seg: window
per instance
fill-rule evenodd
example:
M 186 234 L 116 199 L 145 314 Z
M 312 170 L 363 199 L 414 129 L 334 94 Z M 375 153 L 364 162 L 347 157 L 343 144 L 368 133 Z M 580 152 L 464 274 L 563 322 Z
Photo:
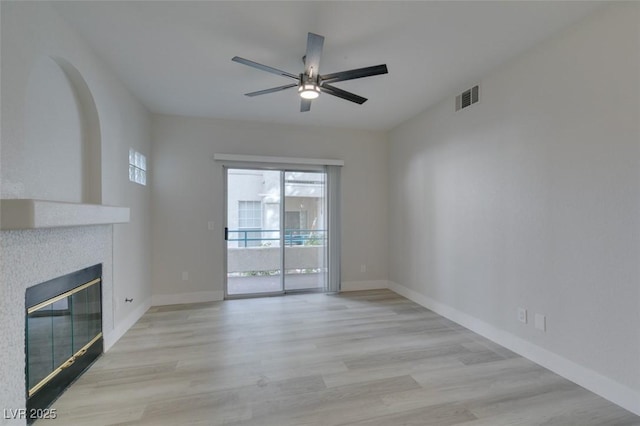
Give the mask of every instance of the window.
M 147 169 L 146 164 L 146 157 L 142 154 L 138 152 L 131 148 L 129 152 L 129 181 L 137 183 L 141 185 L 146 185 L 146 173 Z
M 261 245 L 262 211 L 262 205 L 261 201 L 239 201 L 238 212 L 238 226 L 241 231 L 239 237 L 244 241 L 240 241 L 240 246 L 249 247 L 256 247 Z
M 261 201 L 239 201 L 239 228 L 261 228 L 262 224 L 262 210 Z

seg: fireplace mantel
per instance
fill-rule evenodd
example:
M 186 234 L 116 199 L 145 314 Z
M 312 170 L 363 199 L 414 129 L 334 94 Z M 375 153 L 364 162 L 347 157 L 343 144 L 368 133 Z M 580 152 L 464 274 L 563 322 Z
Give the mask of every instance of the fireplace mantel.
M 0 229 L 9 230 L 50 228 L 125 223 L 130 222 L 130 209 L 126 207 L 120 207 L 112 206 L 28 199 L 1 199 L 0 204 Z

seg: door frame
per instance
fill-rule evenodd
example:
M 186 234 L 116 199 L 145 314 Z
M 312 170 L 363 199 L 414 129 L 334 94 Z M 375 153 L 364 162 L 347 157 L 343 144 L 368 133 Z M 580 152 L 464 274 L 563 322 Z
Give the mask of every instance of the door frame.
M 301 172 L 322 173 L 326 175 L 326 170 L 325 166 L 309 165 L 258 163 L 243 163 L 237 162 L 229 163 L 225 162 L 222 164 L 223 176 L 223 182 L 224 226 L 225 232 L 222 239 L 223 249 L 223 274 L 224 300 L 235 299 L 280 296 L 287 294 L 314 293 L 320 293 L 325 291 L 326 287 L 316 289 L 286 290 L 285 285 L 285 234 L 284 230 L 285 212 L 285 181 L 284 176 L 286 172 Z M 281 290 L 273 292 L 247 293 L 241 294 L 228 294 L 228 243 L 227 239 L 228 219 L 228 171 L 232 169 L 249 170 L 259 170 L 276 171 L 280 172 L 280 218 L 279 222 L 280 230 L 280 284 Z M 326 267 L 327 252 L 328 244 L 325 244 L 325 265 Z M 325 274 L 325 281 L 328 276 L 328 270 Z M 326 198 L 326 179 L 324 197 Z M 328 229 L 325 230 L 327 237 L 329 234 Z M 327 203 L 325 199 L 324 205 L 326 210 Z

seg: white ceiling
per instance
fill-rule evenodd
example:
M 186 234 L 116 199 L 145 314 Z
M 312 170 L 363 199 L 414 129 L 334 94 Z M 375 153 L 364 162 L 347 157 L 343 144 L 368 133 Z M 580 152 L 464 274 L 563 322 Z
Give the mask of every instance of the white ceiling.
M 578 1 L 488 2 L 413 2 L 391 1 L 365 2 L 274 2 L 154 1 L 120 2 L 104 1 L 80 2 L 56 2 L 56 9 L 89 43 L 139 99 L 155 113 L 381 130 L 390 129 L 444 98 L 465 89 L 492 69 L 592 12 L 603 3 Z M 301 58 L 305 51 L 307 31 L 326 36 L 320 69 L 321 74 L 386 63 L 390 74 L 337 83 L 339 87 L 370 99 L 361 106 L 324 94 L 313 103 L 311 112 L 299 113 L 299 98 L 294 89 L 252 98 L 242 94 L 290 83 L 289 79 L 257 70 L 231 61 L 236 55 L 297 74 L 302 71 Z

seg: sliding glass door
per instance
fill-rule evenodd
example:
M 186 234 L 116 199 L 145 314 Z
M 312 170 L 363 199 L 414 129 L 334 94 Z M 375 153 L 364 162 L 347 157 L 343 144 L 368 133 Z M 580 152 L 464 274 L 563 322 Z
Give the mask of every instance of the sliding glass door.
M 282 263 L 280 249 L 282 236 L 280 220 L 281 194 L 280 171 L 249 169 L 227 169 L 227 225 L 226 229 L 227 251 L 227 295 L 238 295 L 276 293 L 282 291 Z
M 325 172 L 256 169 L 226 168 L 226 175 L 226 292 L 227 297 L 236 297 L 279 294 L 292 291 L 322 291 L 326 285 L 326 223 Z
M 326 263 L 325 259 L 326 247 L 325 173 L 285 171 L 283 175 L 284 183 L 284 272 L 284 290 L 295 290 L 324 289 L 326 281 Z

